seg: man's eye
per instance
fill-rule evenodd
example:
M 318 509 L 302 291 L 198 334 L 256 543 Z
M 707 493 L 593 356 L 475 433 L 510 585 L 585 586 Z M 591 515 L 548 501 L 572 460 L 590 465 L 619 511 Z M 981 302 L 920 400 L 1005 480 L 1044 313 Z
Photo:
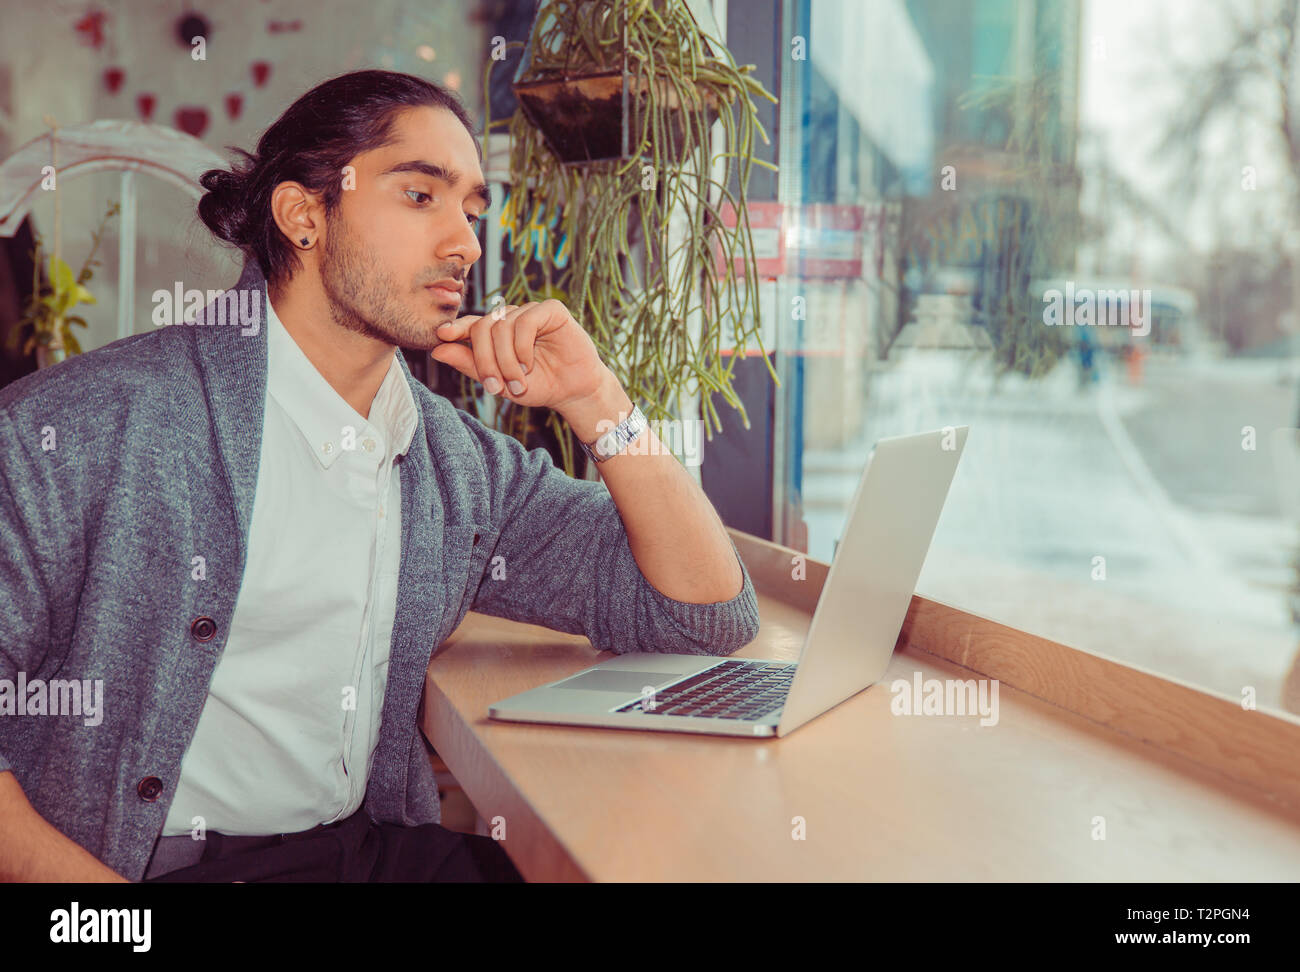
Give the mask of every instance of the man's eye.
M 482 218 L 472 213 L 466 214 L 466 215 L 468 221 L 471 226 L 476 225 Z
M 408 198 L 413 194 L 424 197 L 425 200 L 431 200 L 432 198 L 430 195 L 416 190 L 403 190 L 408 196 Z M 418 199 L 413 201 L 419 203 Z

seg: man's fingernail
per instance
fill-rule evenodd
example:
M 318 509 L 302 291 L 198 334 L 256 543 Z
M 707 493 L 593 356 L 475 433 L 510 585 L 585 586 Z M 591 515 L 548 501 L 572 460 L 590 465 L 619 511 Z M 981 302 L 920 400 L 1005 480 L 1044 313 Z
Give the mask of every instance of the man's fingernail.
M 446 328 L 449 328 L 453 326 L 451 322 L 444 322 L 438 326 L 437 330 L 441 331 Z
M 500 381 L 494 376 L 489 376 L 484 382 L 484 386 L 489 393 L 493 395 L 498 394 L 502 387 Z
M 523 383 L 517 380 L 512 380 L 508 383 L 508 387 L 512 394 L 517 395 L 521 394 L 524 388 Z

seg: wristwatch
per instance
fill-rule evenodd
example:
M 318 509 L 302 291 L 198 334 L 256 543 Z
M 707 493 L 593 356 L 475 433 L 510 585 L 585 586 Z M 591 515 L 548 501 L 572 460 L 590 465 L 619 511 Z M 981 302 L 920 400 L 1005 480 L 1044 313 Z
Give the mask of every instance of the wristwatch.
M 629 416 L 612 429 L 599 437 L 592 443 L 579 442 L 584 451 L 594 462 L 599 463 L 621 453 L 644 431 L 648 428 L 648 423 L 639 406 L 635 404 Z

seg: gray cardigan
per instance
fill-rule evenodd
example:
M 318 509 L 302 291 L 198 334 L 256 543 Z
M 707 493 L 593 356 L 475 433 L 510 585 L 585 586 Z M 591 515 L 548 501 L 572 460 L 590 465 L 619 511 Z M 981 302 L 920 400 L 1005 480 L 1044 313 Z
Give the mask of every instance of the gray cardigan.
M 260 313 L 253 326 L 216 322 L 215 300 L 190 324 L 181 323 L 124 339 L 27 376 L 0 391 L 0 713 L 20 681 L 103 680 L 103 707 L 97 720 L 75 715 L 0 714 L 0 771 L 12 769 L 34 808 L 54 826 L 129 880 L 139 880 L 159 836 L 227 634 L 242 580 L 260 449 L 267 371 L 264 277 L 251 258 L 234 288 Z M 403 544 L 390 663 L 378 746 L 364 805 L 374 820 L 415 826 L 441 820 L 435 780 L 415 719 L 430 655 L 473 610 L 586 636 L 596 649 L 727 655 L 754 639 L 759 623 L 755 590 L 742 562 L 744 589 L 731 601 L 694 605 L 665 597 L 648 583 L 634 561 L 617 508 L 603 483 L 571 479 L 541 450 L 527 450 L 418 383 L 398 354 L 420 412 L 414 440 L 400 467 Z M 507 578 L 493 580 L 491 563 L 503 556 Z

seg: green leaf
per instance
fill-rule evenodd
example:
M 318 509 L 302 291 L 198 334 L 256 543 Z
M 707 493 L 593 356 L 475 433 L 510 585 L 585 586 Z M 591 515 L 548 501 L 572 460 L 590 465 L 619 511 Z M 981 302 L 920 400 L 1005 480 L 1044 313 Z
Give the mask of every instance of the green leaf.
M 87 329 L 88 325 L 87 323 L 82 317 L 76 316 L 70 316 L 65 319 L 65 323 L 68 325 L 76 325 Z
M 74 285 L 72 306 L 78 303 L 96 304 L 97 301 L 93 294 L 83 286 L 77 284 Z
M 50 255 L 50 278 L 56 292 L 70 292 L 76 287 L 76 279 L 70 266 L 61 258 Z
M 560 287 L 553 284 L 548 285 L 544 284 L 539 288 L 540 300 L 551 299 L 556 299 L 562 302 L 567 302 L 569 298 L 567 292 Z
M 65 333 L 63 340 L 65 346 L 70 353 L 82 354 L 82 350 L 80 345 L 76 338 L 71 333 Z

